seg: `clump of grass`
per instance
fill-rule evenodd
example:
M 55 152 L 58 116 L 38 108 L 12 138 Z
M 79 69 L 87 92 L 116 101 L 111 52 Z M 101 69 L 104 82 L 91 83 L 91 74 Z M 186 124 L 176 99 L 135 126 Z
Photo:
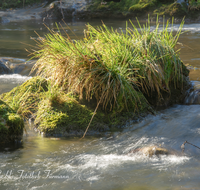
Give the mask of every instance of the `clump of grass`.
M 93 96 L 103 105 L 104 109 L 112 109 L 120 105 L 121 100 L 127 109 L 129 102 L 133 102 L 136 108 L 135 102 L 139 102 L 137 94 L 140 90 L 147 93 L 151 90 L 156 90 L 160 96 L 160 89 L 170 91 L 169 85 L 172 81 L 176 85 L 181 77 L 182 67 L 181 61 L 174 49 L 181 31 L 183 25 L 183 21 L 176 35 L 173 35 L 173 27 L 169 33 L 169 21 L 160 32 L 159 28 L 158 22 L 154 30 L 151 30 L 150 23 L 143 27 L 138 23 L 140 27 L 138 30 L 131 22 L 132 30 L 127 25 L 125 33 L 114 31 L 113 29 L 109 30 L 104 24 L 96 29 L 88 24 L 84 40 L 72 41 L 70 37 L 51 31 L 42 42 L 39 46 L 40 50 L 35 52 L 35 57 L 39 58 L 33 69 L 37 70 L 37 74 L 52 80 L 52 84 L 62 86 L 69 92 L 76 92 L 82 97 L 84 92 L 89 101 Z
M 148 94 L 156 91 L 159 98 L 162 98 L 161 90 L 170 93 L 170 84 L 176 87 L 180 82 L 182 78 L 182 63 L 174 48 L 181 33 L 183 22 L 182 22 L 178 31 L 174 36 L 173 31 L 173 27 L 169 25 L 169 21 L 164 25 L 161 31 L 158 22 L 153 30 L 150 26 L 150 22 L 142 27 L 138 21 L 139 29 L 131 23 L 132 29 L 127 26 L 124 33 L 113 29 L 108 29 L 105 24 L 99 27 L 95 28 L 88 24 L 84 34 L 84 39 L 77 41 L 72 41 L 68 34 L 62 35 L 61 32 L 57 33 L 49 29 L 50 33 L 46 35 L 46 38 L 39 42 L 39 50 L 34 52 L 34 57 L 39 58 L 32 71 L 37 71 L 37 74 L 48 79 L 53 86 L 61 87 L 68 93 L 78 94 L 80 98 L 85 97 L 89 101 L 94 97 L 97 101 L 97 105 L 92 118 L 92 120 L 100 104 L 105 111 L 113 111 L 118 110 L 118 113 L 130 109 L 139 111 L 147 102 L 143 94 Z M 170 26 L 171 30 L 169 31 Z

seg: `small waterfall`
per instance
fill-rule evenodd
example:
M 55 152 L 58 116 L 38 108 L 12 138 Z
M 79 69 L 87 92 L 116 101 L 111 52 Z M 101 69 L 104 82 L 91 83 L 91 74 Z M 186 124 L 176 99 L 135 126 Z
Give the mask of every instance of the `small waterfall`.
M 193 90 L 189 92 L 185 99 L 184 103 L 187 104 L 191 105 L 192 104 L 200 104 L 200 81 L 193 81 Z

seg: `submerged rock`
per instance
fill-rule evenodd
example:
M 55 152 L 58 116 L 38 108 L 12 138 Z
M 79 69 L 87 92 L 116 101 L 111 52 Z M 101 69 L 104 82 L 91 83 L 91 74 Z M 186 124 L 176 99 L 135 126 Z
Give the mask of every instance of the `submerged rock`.
M 154 155 L 158 156 L 160 155 L 164 155 L 175 154 L 175 152 L 170 150 L 168 150 L 164 148 L 158 146 L 154 146 L 154 145 L 152 146 L 148 146 L 136 149 L 130 151 L 129 153 L 135 153 L 137 152 L 145 155 L 146 156 L 152 157 Z
M 200 89 L 197 89 L 193 91 L 186 97 L 185 102 L 185 104 L 190 104 L 188 105 L 195 104 L 200 104 Z
M 8 74 L 12 73 L 10 69 L 1 61 L 0 62 L 0 74 Z
M 13 109 L 12 109 L 4 102 L 0 100 L 0 143 L 9 142 L 19 142 L 22 138 L 24 128 L 24 124 L 23 120 L 19 115 L 15 113 Z
M 10 73 L 4 73 L 7 74 L 12 73 L 16 74 L 25 75 L 29 75 L 30 72 L 36 61 L 32 60 L 31 61 L 27 61 L 24 59 L 15 58 L 9 57 L 3 57 L 1 58 L 0 59 L 0 64 L 2 64 L 4 65 L 9 72 Z M 0 66 L 0 75 L 1 73 L 1 65 Z

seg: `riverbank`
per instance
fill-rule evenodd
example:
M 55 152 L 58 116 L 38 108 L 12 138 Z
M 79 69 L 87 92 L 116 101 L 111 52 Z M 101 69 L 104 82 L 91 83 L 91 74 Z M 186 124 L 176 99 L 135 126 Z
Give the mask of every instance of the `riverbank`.
M 137 1 L 139 2 L 122 0 L 119 2 L 103 2 L 103 4 L 101 0 L 96 0 L 86 1 L 84 0 L 72 2 L 67 0 L 63 0 L 61 4 L 56 1 L 51 3 L 47 2 L 29 5 L 22 8 L 10 8 L 0 10 L 0 22 L 3 23 L 26 20 L 38 19 L 42 19 L 44 21 L 47 19 L 92 19 L 97 18 L 104 19 L 108 18 L 119 19 L 132 19 L 138 17 L 138 18 L 146 20 L 149 16 L 152 21 L 156 21 L 158 15 L 161 22 L 163 18 L 167 19 L 175 16 L 175 22 L 180 22 L 185 16 L 185 22 L 196 22 L 200 21 L 200 14 L 198 10 L 200 6 L 200 2 L 196 2 L 190 1 L 189 4 L 182 0 L 176 1 L 173 0 L 169 1 L 159 1 L 155 0 L 147 1 Z
M 91 16 L 93 18 L 106 18 L 104 17 L 111 18 L 134 18 L 136 17 L 145 19 L 149 15 L 152 20 L 155 20 L 157 16 L 158 15 L 162 17 L 165 16 L 165 18 L 169 18 L 174 17 L 178 20 L 183 18 L 184 17 L 189 20 L 191 20 L 196 21 L 200 19 L 200 15 L 198 10 L 200 5 L 200 1 L 189 1 L 189 4 L 187 1 L 181 0 L 176 1 L 172 0 L 168 1 L 162 0 L 163 1 L 154 0 L 150 0 L 128 1 L 122 0 L 119 2 L 106 2 L 105 0 L 105 3 L 100 0 L 93 0 L 91 5 L 89 6 L 88 10 L 92 13 Z

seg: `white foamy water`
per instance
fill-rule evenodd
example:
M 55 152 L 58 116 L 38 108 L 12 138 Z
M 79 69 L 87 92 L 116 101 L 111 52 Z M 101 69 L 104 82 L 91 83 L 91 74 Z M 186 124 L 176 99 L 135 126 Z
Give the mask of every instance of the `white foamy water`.
M 190 160 L 190 158 L 186 156 L 179 156 L 173 155 L 165 156 L 167 155 L 149 157 L 145 155 L 135 153 L 137 154 L 121 155 L 112 154 L 108 155 L 81 155 L 74 159 L 79 163 L 77 166 L 73 166 L 73 164 L 60 165 L 59 168 L 61 169 L 65 169 L 76 173 L 79 171 L 87 170 L 89 169 L 98 170 L 102 172 L 104 170 L 108 170 L 113 168 L 120 167 L 125 164 L 140 164 L 145 163 L 153 166 L 155 165 L 160 168 L 164 167 L 168 167 L 174 165 L 182 164 Z
M 29 79 L 33 77 L 18 75 L 20 74 L 3 74 L 5 75 L 0 75 L 0 82 L 3 83 L 1 82 L 6 83 L 19 83 L 24 82 Z
M 0 75 L 0 94 L 7 92 L 8 92 L 14 88 L 15 87 L 19 85 L 20 85 L 32 77 L 27 76 L 23 76 L 18 74 L 3 74 L 5 75 Z

